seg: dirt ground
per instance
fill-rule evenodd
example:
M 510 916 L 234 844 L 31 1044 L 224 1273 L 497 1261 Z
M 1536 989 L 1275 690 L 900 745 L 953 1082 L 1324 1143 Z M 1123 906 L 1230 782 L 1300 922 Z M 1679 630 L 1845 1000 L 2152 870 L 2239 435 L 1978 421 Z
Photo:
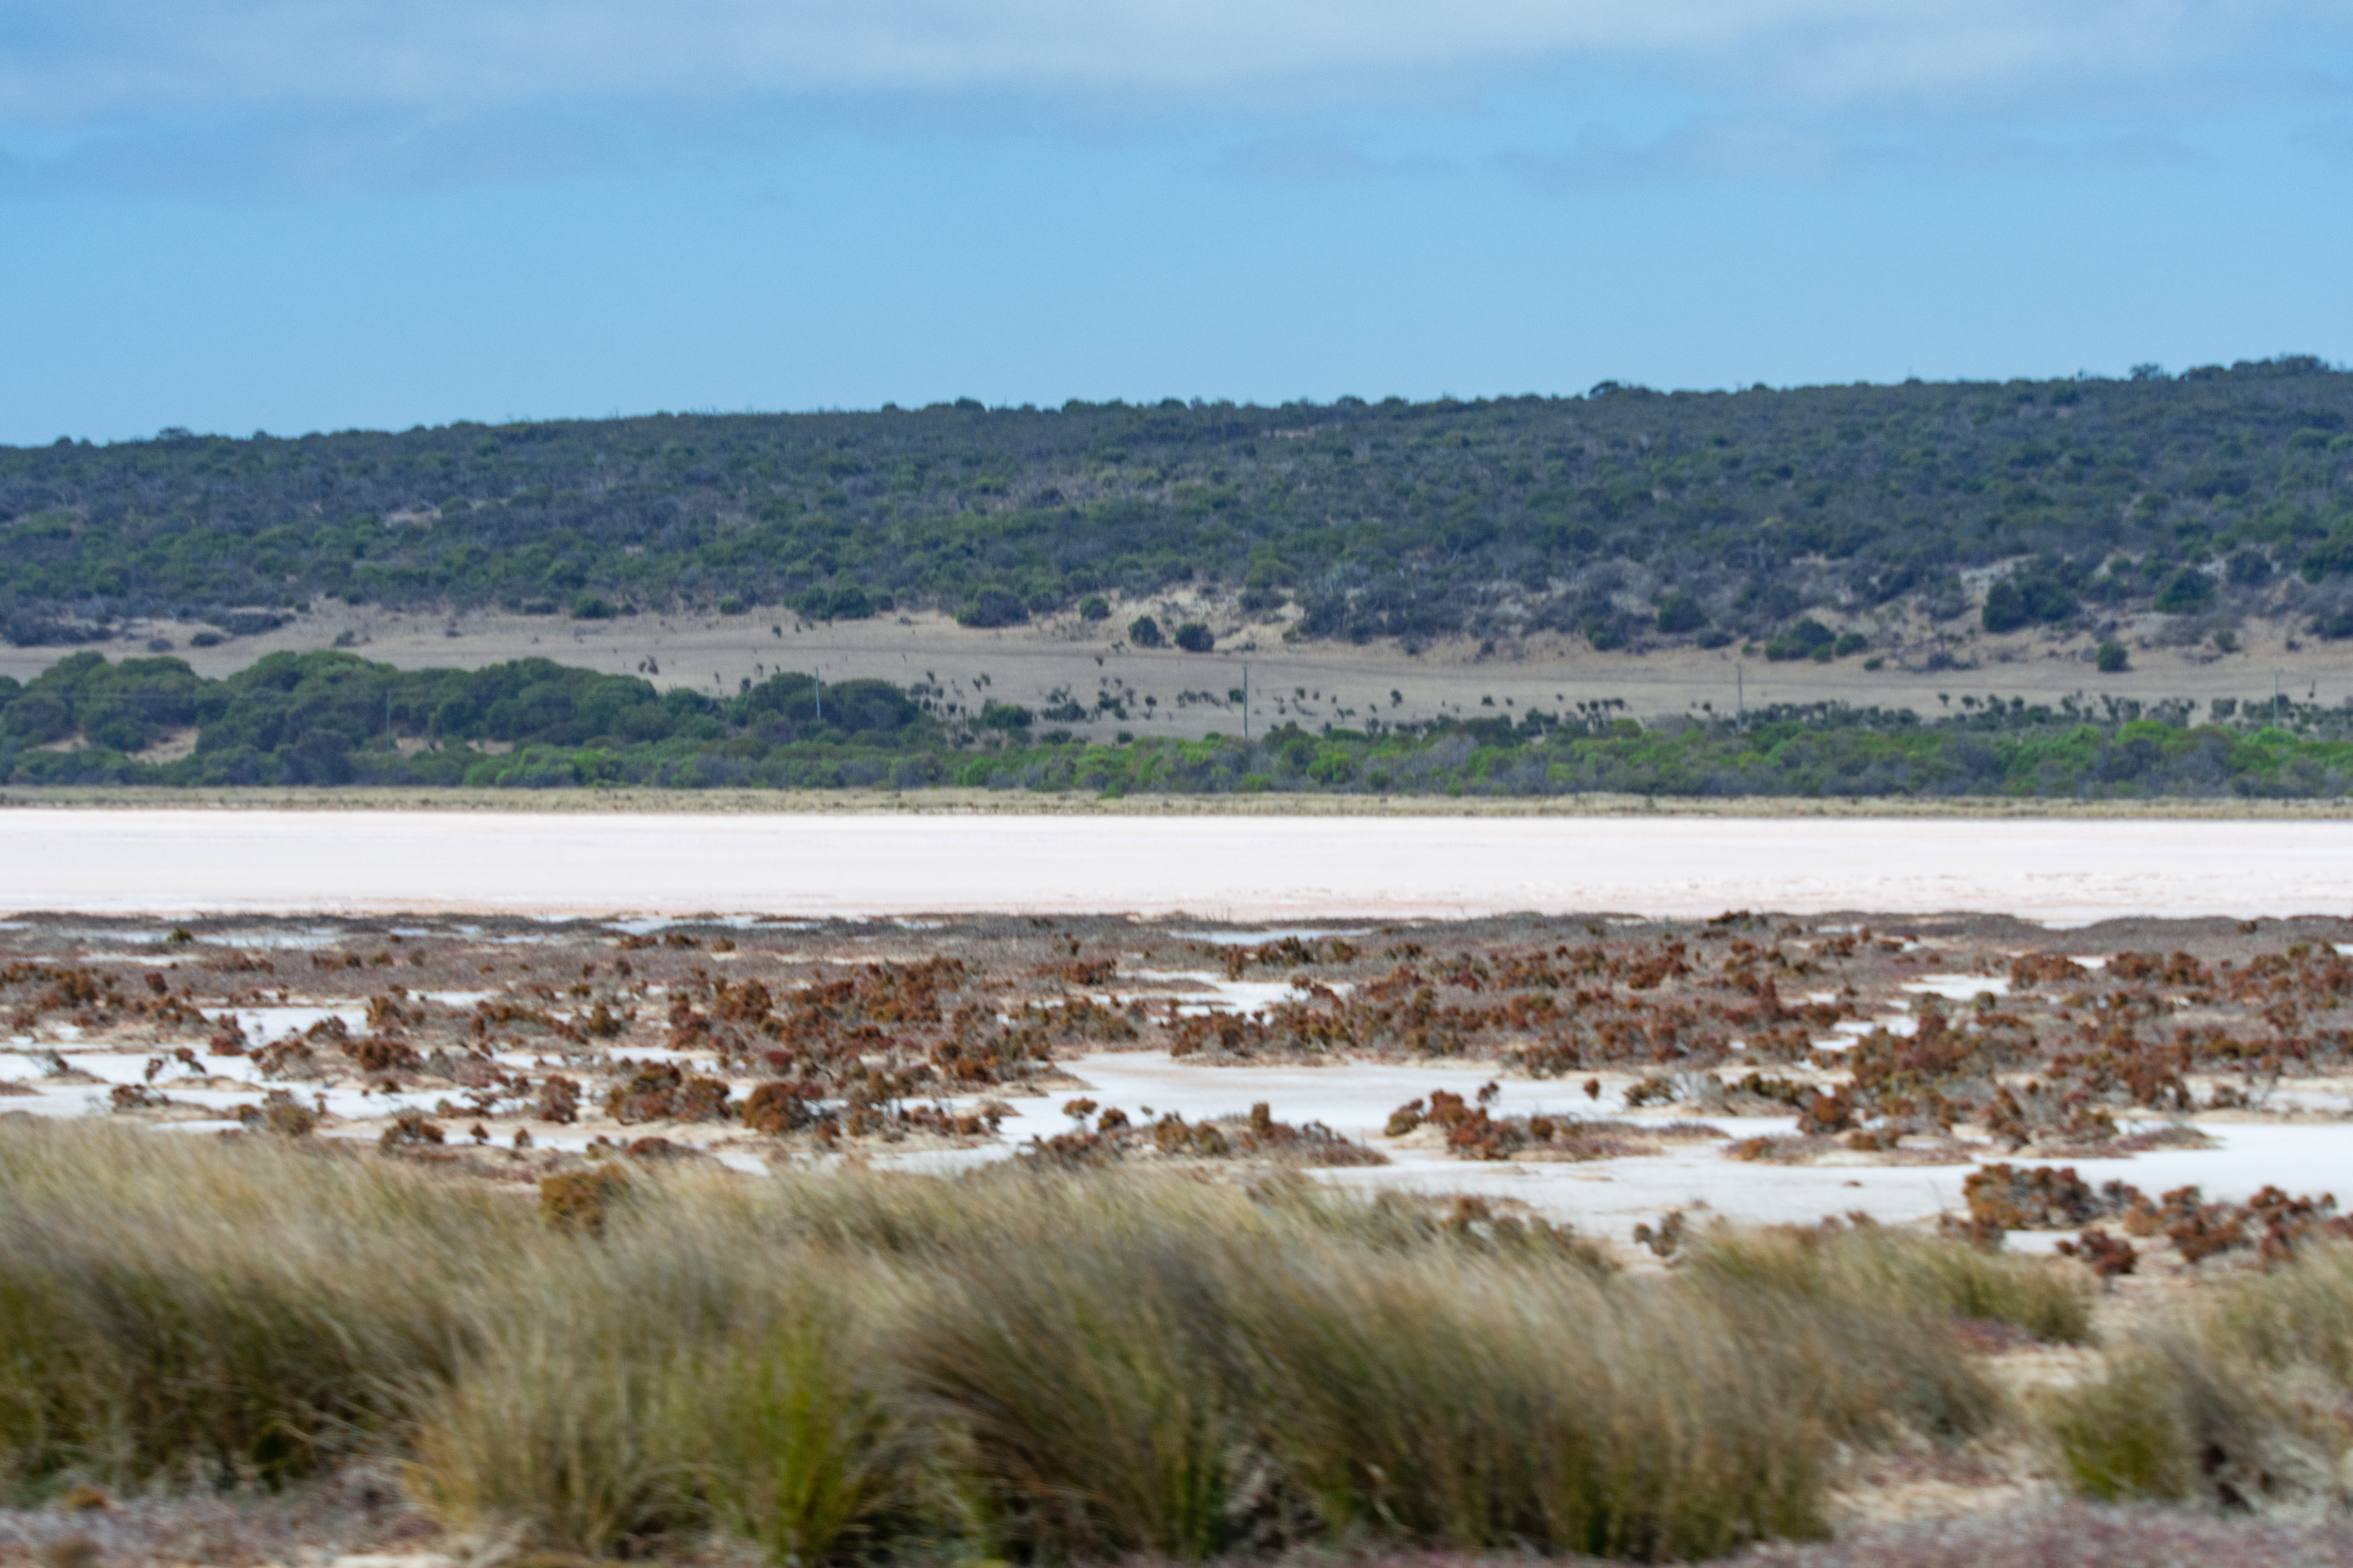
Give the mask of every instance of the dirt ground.
M 324 601 L 276 632 L 194 647 L 196 624 L 138 623 L 103 649 L 111 658 L 136 655 L 156 639 L 207 677 L 226 677 L 270 651 L 342 647 L 400 668 L 473 668 L 531 656 L 726 695 L 780 670 L 818 670 L 826 680 L 868 678 L 934 683 L 961 700 L 997 700 L 1040 709 L 1108 689 L 1124 694 L 1129 719 L 1071 725 L 1081 735 L 1239 733 L 1245 725 L 1236 693 L 1249 681 L 1250 727 L 1343 725 L 1615 703 L 1639 719 L 1822 700 L 1939 712 L 1966 694 L 2053 702 L 2072 695 L 2159 700 L 2269 701 L 2276 674 L 2282 696 L 2334 704 L 2353 698 L 2353 644 L 2308 640 L 2289 622 L 2249 620 L 2238 629 L 2238 651 L 2223 655 L 2211 642 L 2166 647 L 2170 617 L 2151 615 L 2118 628 L 2132 667 L 2103 677 L 2092 666 L 2093 637 L 2035 631 L 1989 637 L 1968 617 L 1935 626 L 1898 611 L 1825 620 L 1862 631 L 1883 665 L 1873 672 L 1860 655 L 1827 664 L 1769 661 L 1737 644 L 1718 650 L 1596 651 L 1582 638 L 1551 632 L 1490 642 L 1451 638 L 1410 653 L 1396 642 L 1285 641 L 1286 620 L 1245 620 L 1229 600 L 1179 595 L 1122 603 L 1101 623 L 1062 614 L 1021 627 L 976 631 L 934 612 L 814 625 L 771 607 L 733 616 L 648 614 L 595 622 L 500 614 L 397 612 Z M 1198 619 L 1217 633 L 1217 648 L 1205 656 L 1129 646 L 1124 628 L 1145 613 L 1166 627 Z M 0 673 L 28 679 L 71 649 L 0 647 Z

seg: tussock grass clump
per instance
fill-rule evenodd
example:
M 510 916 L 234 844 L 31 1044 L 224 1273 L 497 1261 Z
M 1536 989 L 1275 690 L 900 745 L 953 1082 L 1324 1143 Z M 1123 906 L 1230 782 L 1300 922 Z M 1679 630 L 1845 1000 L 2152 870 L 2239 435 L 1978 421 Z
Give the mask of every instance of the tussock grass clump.
M 820 1563 L 848 1554 L 904 1499 L 904 1445 L 871 1375 L 876 1348 L 860 1318 L 876 1304 L 838 1265 L 802 1249 L 745 1254 L 740 1230 L 689 1201 L 655 1215 L 614 1215 L 607 1242 L 543 1251 L 501 1292 L 499 1320 L 452 1380 L 417 1390 L 410 1481 L 420 1498 L 450 1522 L 483 1530 L 521 1523 L 540 1545 L 604 1558 L 628 1545 L 717 1529 L 761 1542 L 779 1561 Z
M 417 1501 L 452 1527 L 586 1556 L 666 1553 L 715 1532 L 797 1565 L 975 1552 L 1040 1562 L 1144 1554 L 1188 1561 L 1355 1540 L 1671 1560 L 1820 1531 L 1827 1447 L 1910 1429 L 1976 1430 L 1996 1407 L 1955 1342 L 1846 1281 L 1862 1264 L 1713 1264 L 1665 1277 L 1620 1274 L 1588 1237 L 1479 1202 L 1359 1201 L 1289 1174 L 1248 1189 L 1186 1175 L 1003 1169 L 954 1181 L 866 1174 L 749 1182 L 706 1169 L 638 1167 L 622 1185 L 509 1189 L 361 1152 L 268 1140 L 184 1141 L 110 1127 L 0 1124 L 0 1460 L 17 1487 L 290 1478 L 353 1455 L 394 1467 Z
M 1025 1550 L 1055 1557 L 1149 1553 L 1187 1561 L 1305 1537 L 1365 1531 L 1473 1550 L 1517 1546 L 1654 1559 L 1714 1552 L 1765 1536 L 1817 1531 L 1823 1426 L 1792 1394 L 1799 1373 L 1703 1301 L 1661 1289 L 1613 1290 L 1572 1252 L 1490 1251 L 1492 1244 L 1434 1226 L 1424 1246 L 1366 1247 L 1303 1205 L 1243 1212 L 1228 1191 L 1172 1183 L 1133 1186 L 1098 1205 L 1072 1187 L 1044 1200 L 1062 1208 L 1053 1235 L 997 1241 L 952 1262 L 947 1284 L 912 1314 L 902 1355 L 913 1390 L 957 1435 L 977 1514 Z M 1134 1225 L 1140 1204 L 1158 1223 Z
M 1869 1226 L 1712 1233 L 1689 1250 L 1694 1275 L 1852 1307 L 1892 1308 L 1929 1316 L 2005 1323 L 2048 1342 L 2083 1344 L 2092 1338 L 2092 1287 L 2077 1273 L 2042 1260 L 1914 1236 Z
M 237 1149 L 90 1124 L 29 1122 L 0 1135 L 0 1474 L 18 1485 L 68 1473 L 126 1483 L 173 1471 L 271 1479 L 310 1471 L 386 1430 L 403 1384 L 450 1375 L 475 1329 L 470 1300 L 490 1263 L 537 1240 L 531 1216 L 482 1188 L 433 1179 L 388 1163 L 294 1149 L 276 1141 Z
M 1387 1257 L 1366 1264 L 1325 1251 L 1298 1254 L 1252 1276 L 1238 1304 L 1275 1452 L 1330 1532 L 1362 1531 L 1467 1550 L 1527 1549 L 1651 1560 L 1708 1556 L 1760 1537 L 1820 1533 L 1820 1476 L 1826 1428 L 1791 1392 L 1793 1365 L 1760 1349 L 1710 1304 L 1653 1289 L 1611 1289 L 1567 1261 L 1492 1263 L 1460 1252 Z
M 2181 1312 L 2092 1379 L 2048 1397 L 2042 1411 L 2044 1431 L 2075 1491 L 2095 1500 L 2200 1500 L 2234 1509 L 2345 1499 L 2350 1478 L 2340 1459 L 2353 1441 L 2353 1247 L 2335 1243 L 2304 1248 L 2288 1263 L 2222 1285 L 2219 1297 Z
M 1142 1552 L 1195 1561 L 1248 1542 L 1253 1459 L 1248 1391 L 1219 1331 L 1226 1250 L 1206 1237 L 1098 1231 L 990 1262 L 963 1259 L 909 1323 L 900 1350 L 911 1391 L 937 1415 L 960 1454 L 976 1518 L 1047 1556 L 1110 1556 Z

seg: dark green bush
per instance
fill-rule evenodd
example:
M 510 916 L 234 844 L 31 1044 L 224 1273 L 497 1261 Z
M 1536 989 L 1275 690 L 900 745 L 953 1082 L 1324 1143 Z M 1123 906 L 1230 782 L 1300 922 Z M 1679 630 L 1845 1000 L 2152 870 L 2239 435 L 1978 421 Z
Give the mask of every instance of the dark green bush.
M 1681 635 L 1697 631 L 1706 624 L 1706 615 L 1698 601 L 1691 595 L 1678 592 L 1671 594 L 1660 601 L 1656 615 L 1656 627 L 1662 634 Z
M 1836 635 L 1811 616 L 1802 618 L 1767 643 L 1764 652 L 1769 660 L 1783 661 L 1814 658 L 1826 654 L 1836 646 Z
M 2171 576 L 2155 597 L 2155 609 L 2167 614 L 2183 614 L 2193 613 L 2206 606 L 2214 595 L 2214 581 L 2200 570 L 2185 566 Z
M 1033 721 L 1033 712 L 1026 707 L 990 700 L 985 705 L 977 721 L 984 727 L 1009 731 L 1028 729 Z
M 976 628 L 996 628 L 1022 624 L 1028 621 L 1029 613 L 1019 595 L 1001 587 L 986 587 L 977 591 L 966 603 L 956 617 L 960 624 Z

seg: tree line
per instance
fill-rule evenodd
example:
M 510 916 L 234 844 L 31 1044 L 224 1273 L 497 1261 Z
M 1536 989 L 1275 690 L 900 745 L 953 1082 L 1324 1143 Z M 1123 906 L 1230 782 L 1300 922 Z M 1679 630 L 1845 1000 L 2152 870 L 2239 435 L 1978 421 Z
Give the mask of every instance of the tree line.
M 2353 784 L 2353 708 L 2257 699 L 2150 705 L 2112 698 L 2047 705 L 1967 696 L 1936 714 L 1822 704 L 1639 723 L 1611 705 L 1313 731 L 1292 723 L 1254 737 L 1082 739 L 1058 714 L 993 700 L 969 711 L 931 689 L 859 679 L 819 688 L 807 673 L 780 673 L 723 698 L 531 658 L 477 670 L 402 670 L 343 652 L 276 653 L 222 680 L 201 678 L 176 658 L 108 659 L 87 648 L 67 656 L 28 684 L 0 676 L 0 782 L 16 784 L 407 785 L 526 788 L 628 785 L 670 788 L 974 787 L 1082 792 L 1548 795 L 1600 792 L 1685 796 L 2342 796 Z

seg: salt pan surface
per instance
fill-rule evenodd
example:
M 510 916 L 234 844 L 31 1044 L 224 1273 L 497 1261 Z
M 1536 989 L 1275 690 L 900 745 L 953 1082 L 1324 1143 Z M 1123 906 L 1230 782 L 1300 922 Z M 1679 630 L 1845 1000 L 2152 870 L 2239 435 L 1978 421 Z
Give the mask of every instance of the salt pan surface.
M 1590 1163 L 1474 1163 L 1388 1145 L 1377 1136 L 1395 1107 L 1441 1088 L 1468 1097 L 1493 1075 L 1481 1068 L 1361 1064 L 1330 1068 L 1210 1067 L 1173 1060 L 1162 1052 L 1103 1053 L 1066 1059 L 1065 1068 L 1092 1087 L 1086 1097 L 1136 1115 L 1144 1105 L 1194 1119 L 1240 1112 L 1263 1100 L 1280 1121 L 1321 1121 L 1344 1134 L 1370 1139 L 1392 1158 L 1390 1166 L 1314 1172 L 1318 1178 L 1345 1186 L 1516 1198 L 1597 1230 L 1619 1234 L 1669 1209 L 1695 1206 L 1741 1222 L 1800 1223 L 1860 1210 L 1889 1224 L 1921 1220 L 1962 1206 L 1962 1183 L 1974 1166 L 1770 1165 L 1728 1160 L 1722 1142 L 1669 1143 L 1662 1153 Z M 2192 1184 L 2211 1196 L 2243 1202 L 2268 1183 L 2296 1193 L 2346 1192 L 2353 1124 L 2295 1125 L 2215 1122 L 2198 1124 L 2220 1146 L 2211 1150 L 2164 1150 L 2120 1159 L 2012 1160 L 2021 1165 L 2072 1165 L 2087 1183 L 2123 1180 L 2151 1194 Z M 1572 1082 L 1502 1079 L 1495 1108 L 1499 1113 L 1623 1116 L 1622 1100 L 1613 1090 L 1593 1102 Z M 1003 1129 L 1008 1142 L 1069 1131 L 1062 1097 L 1019 1100 Z M 1790 1132 L 1793 1118 L 1698 1117 L 1735 1139 Z M 915 1167 L 950 1163 L 920 1157 L 897 1163 Z M 1636 1114 L 1635 1121 L 1674 1120 L 1674 1114 Z M 987 1150 L 959 1161 L 1002 1155 Z
M 2126 915 L 2275 916 L 2345 910 L 2353 883 L 2353 823 L 1667 818 L 1427 818 L 565 816 L 23 809 L 0 813 L 0 907 L 165 914 L 199 910 L 370 913 L 470 910 L 604 917 L 721 910 L 838 918 L 986 911 L 1189 913 L 1234 921 L 1440 918 L 1541 910 L 1706 917 L 1738 907 L 1793 912 L 1996 910 L 2063 925 Z

